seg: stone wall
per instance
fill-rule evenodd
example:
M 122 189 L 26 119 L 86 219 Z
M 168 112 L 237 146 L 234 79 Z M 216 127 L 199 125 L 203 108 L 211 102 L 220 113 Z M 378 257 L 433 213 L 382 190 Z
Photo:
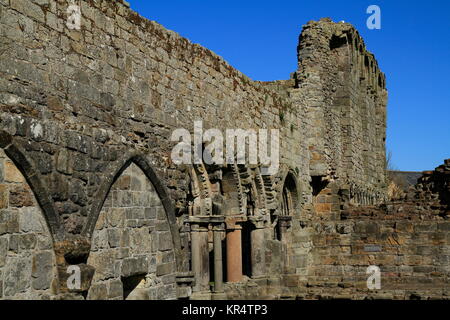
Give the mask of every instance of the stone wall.
M 30 188 L 22 174 L 15 165 L 4 153 L 0 150 L 0 273 L 0 299 L 49 299 L 54 293 L 56 277 L 55 268 L 56 264 L 52 238 L 46 222 Z
M 290 79 L 266 83 L 252 81 L 214 53 L 134 13 L 124 1 L 80 0 L 81 30 L 71 30 L 66 26 L 69 2 L 65 0 L 0 0 L 0 146 L 8 159 L 0 167 L 0 177 L 6 180 L 12 161 L 29 185 L 7 181 L 1 190 L 2 213 L 0 227 L 0 276 L 3 280 L 3 297 L 87 299 L 212 299 L 248 297 L 297 297 L 342 296 L 347 283 L 336 267 L 337 260 L 358 281 L 351 292 L 359 297 L 359 271 L 370 260 L 357 250 L 372 238 L 385 245 L 384 228 L 393 234 L 399 233 L 382 217 L 377 218 L 375 232 L 364 215 L 345 220 L 343 211 L 353 206 L 378 204 L 384 201 L 386 193 L 384 146 L 387 96 L 384 76 L 379 70 L 374 56 L 366 50 L 362 39 L 350 24 L 334 23 L 327 19 L 305 25 L 299 41 L 299 67 Z M 177 165 L 171 160 L 173 130 L 183 128 L 192 132 L 195 120 L 201 120 L 205 129 L 280 129 L 280 169 L 272 176 L 263 175 L 260 165 Z M 11 252 L 11 240 L 21 232 L 20 218 L 10 212 L 34 213 L 33 219 L 46 222 L 50 241 L 45 245 L 25 243 L 29 233 L 45 233 L 47 229 L 24 229 L 23 246 L 31 246 L 22 259 L 39 256 L 31 268 Z M 82 271 L 81 289 L 67 288 L 68 268 L 76 264 Z M 18 278 L 21 272 L 37 271 L 32 280 L 13 290 L 5 279 Z M 424 252 L 422 264 L 444 273 L 446 265 L 430 264 Z M 422 244 L 429 249 L 431 238 Z M 413 265 L 403 260 L 405 268 Z M 329 254 L 336 251 L 336 260 Z

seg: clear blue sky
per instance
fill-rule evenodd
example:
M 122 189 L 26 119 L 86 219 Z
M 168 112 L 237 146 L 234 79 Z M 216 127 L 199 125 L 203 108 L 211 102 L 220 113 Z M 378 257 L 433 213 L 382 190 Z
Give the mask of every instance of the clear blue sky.
M 131 7 L 145 17 L 155 21 L 187 38 L 212 50 L 252 79 L 265 81 L 287 79 L 297 66 L 296 48 L 301 28 L 307 21 L 328 17 L 337 22 L 343 20 L 353 24 L 363 37 L 369 50 L 374 53 L 382 70 L 386 74 L 389 93 L 387 143 L 387 149 L 392 152 L 393 165 L 399 170 L 418 171 L 433 169 L 450 156 L 450 0 L 444 0 L 394 0 L 383 1 L 347 0 L 295 0 L 277 1 L 235 0 L 219 1 L 181 0 L 163 1 L 129 0 Z M 369 30 L 366 26 L 366 21 L 369 16 L 366 12 L 367 7 L 374 4 L 381 8 L 382 30 Z

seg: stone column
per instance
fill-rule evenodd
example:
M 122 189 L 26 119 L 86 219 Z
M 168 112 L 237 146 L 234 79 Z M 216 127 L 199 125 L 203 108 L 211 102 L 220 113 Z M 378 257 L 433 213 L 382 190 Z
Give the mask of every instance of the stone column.
M 260 217 L 255 217 L 251 219 L 254 228 L 251 232 L 251 257 L 252 277 L 260 277 L 266 275 L 265 250 L 265 237 L 264 220 Z
M 214 279 L 215 285 L 214 289 L 215 293 L 219 293 L 223 292 L 223 270 L 222 247 L 222 236 L 224 229 L 223 223 L 215 226 L 214 227 L 213 231 L 214 235 L 214 240 L 213 238 L 214 244 Z
M 192 262 L 192 267 L 195 278 L 194 292 L 209 291 L 209 265 L 208 230 L 208 225 L 203 224 L 199 224 L 193 223 L 191 226 L 191 240 Z
M 242 269 L 242 238 L 241 233 L 242 227 L 237 223 L 236 219 L 227 219 L 226 252 L 227 250 L 227 282 L 241 282 L 243 274 Z

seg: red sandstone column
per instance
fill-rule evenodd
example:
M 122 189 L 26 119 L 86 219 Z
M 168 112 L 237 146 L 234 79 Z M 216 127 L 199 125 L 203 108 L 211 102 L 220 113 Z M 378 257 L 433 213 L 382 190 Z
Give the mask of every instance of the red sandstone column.
M 214 226 L 213 230 L 214 234 L 213 236 L 214 246 L 214 280 L 215 284 L 214 289 L 215 293 L 219 293 L 223 292 L 223 270 L 222 247 L 222 236 L 224 229 L 223 224 Z
M 240 282 L 242 279 L 242 256 L 241 229 L 243 228 L 234 221 L 227 222 L 226 251 L 227 249 L 227 282 Z

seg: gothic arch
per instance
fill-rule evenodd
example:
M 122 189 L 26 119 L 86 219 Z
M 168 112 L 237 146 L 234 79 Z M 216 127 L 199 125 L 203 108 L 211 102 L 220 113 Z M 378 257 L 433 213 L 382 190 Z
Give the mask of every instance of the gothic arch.
M 243 196 L 245 196 L 245 210 L 247 215 L 254 215 L 254 210 L 259 207 L 259 201 L 253 179 L 252 175 L 252 171 L 245 165 L 237 165 L 238 173 L 240 179 L 240 183 L 242 188 Z
M 280 184 L 278 191 L 278 199 L 279 203 L 283 206 L 283 204 L 290 206 L 283 209 L 285 213 L 281 215 L 288 215 L 292 216 L 299 208 L 299 199 L 300 199 L 298 186 L 297 182 L 297 178 L 295 174 L 292 170 L 288 170 L 284 176 Z
M 53 201 L 45 186 L 43 184 L 41 175 L 35 168 L 35 166 L 32 160 L 27 158 L 21 147 L 15 142 L 13 137 L 8 133 L 1 130 L 0 133 L 0 147 L 11 160 L 24 177 L 31 189 L 38 203 L 42 210 L 44 217 L 53 240 L 62 240 L 64 236 L 64 231 L 60 222 L 60 218 L 53 205 Z
M 101 187 L 94 198 L 96 199 L 91 208 L 87 223 L 82 233 L 85 236 L 90 239 L 92 236 L 98 219 L 103 206 L 113 185 L 125 170 L 133 163 L 139 167 L 153 185 L 162 203 L 170 229 L 178 272 L 182 270 L 181 241 L 173 204 L 165 187 L 157 176 L 155 171 L 144 156 L 136 152 L 128 152 L 115 162 L 111 164 L 106 172 L 108 172 Z

